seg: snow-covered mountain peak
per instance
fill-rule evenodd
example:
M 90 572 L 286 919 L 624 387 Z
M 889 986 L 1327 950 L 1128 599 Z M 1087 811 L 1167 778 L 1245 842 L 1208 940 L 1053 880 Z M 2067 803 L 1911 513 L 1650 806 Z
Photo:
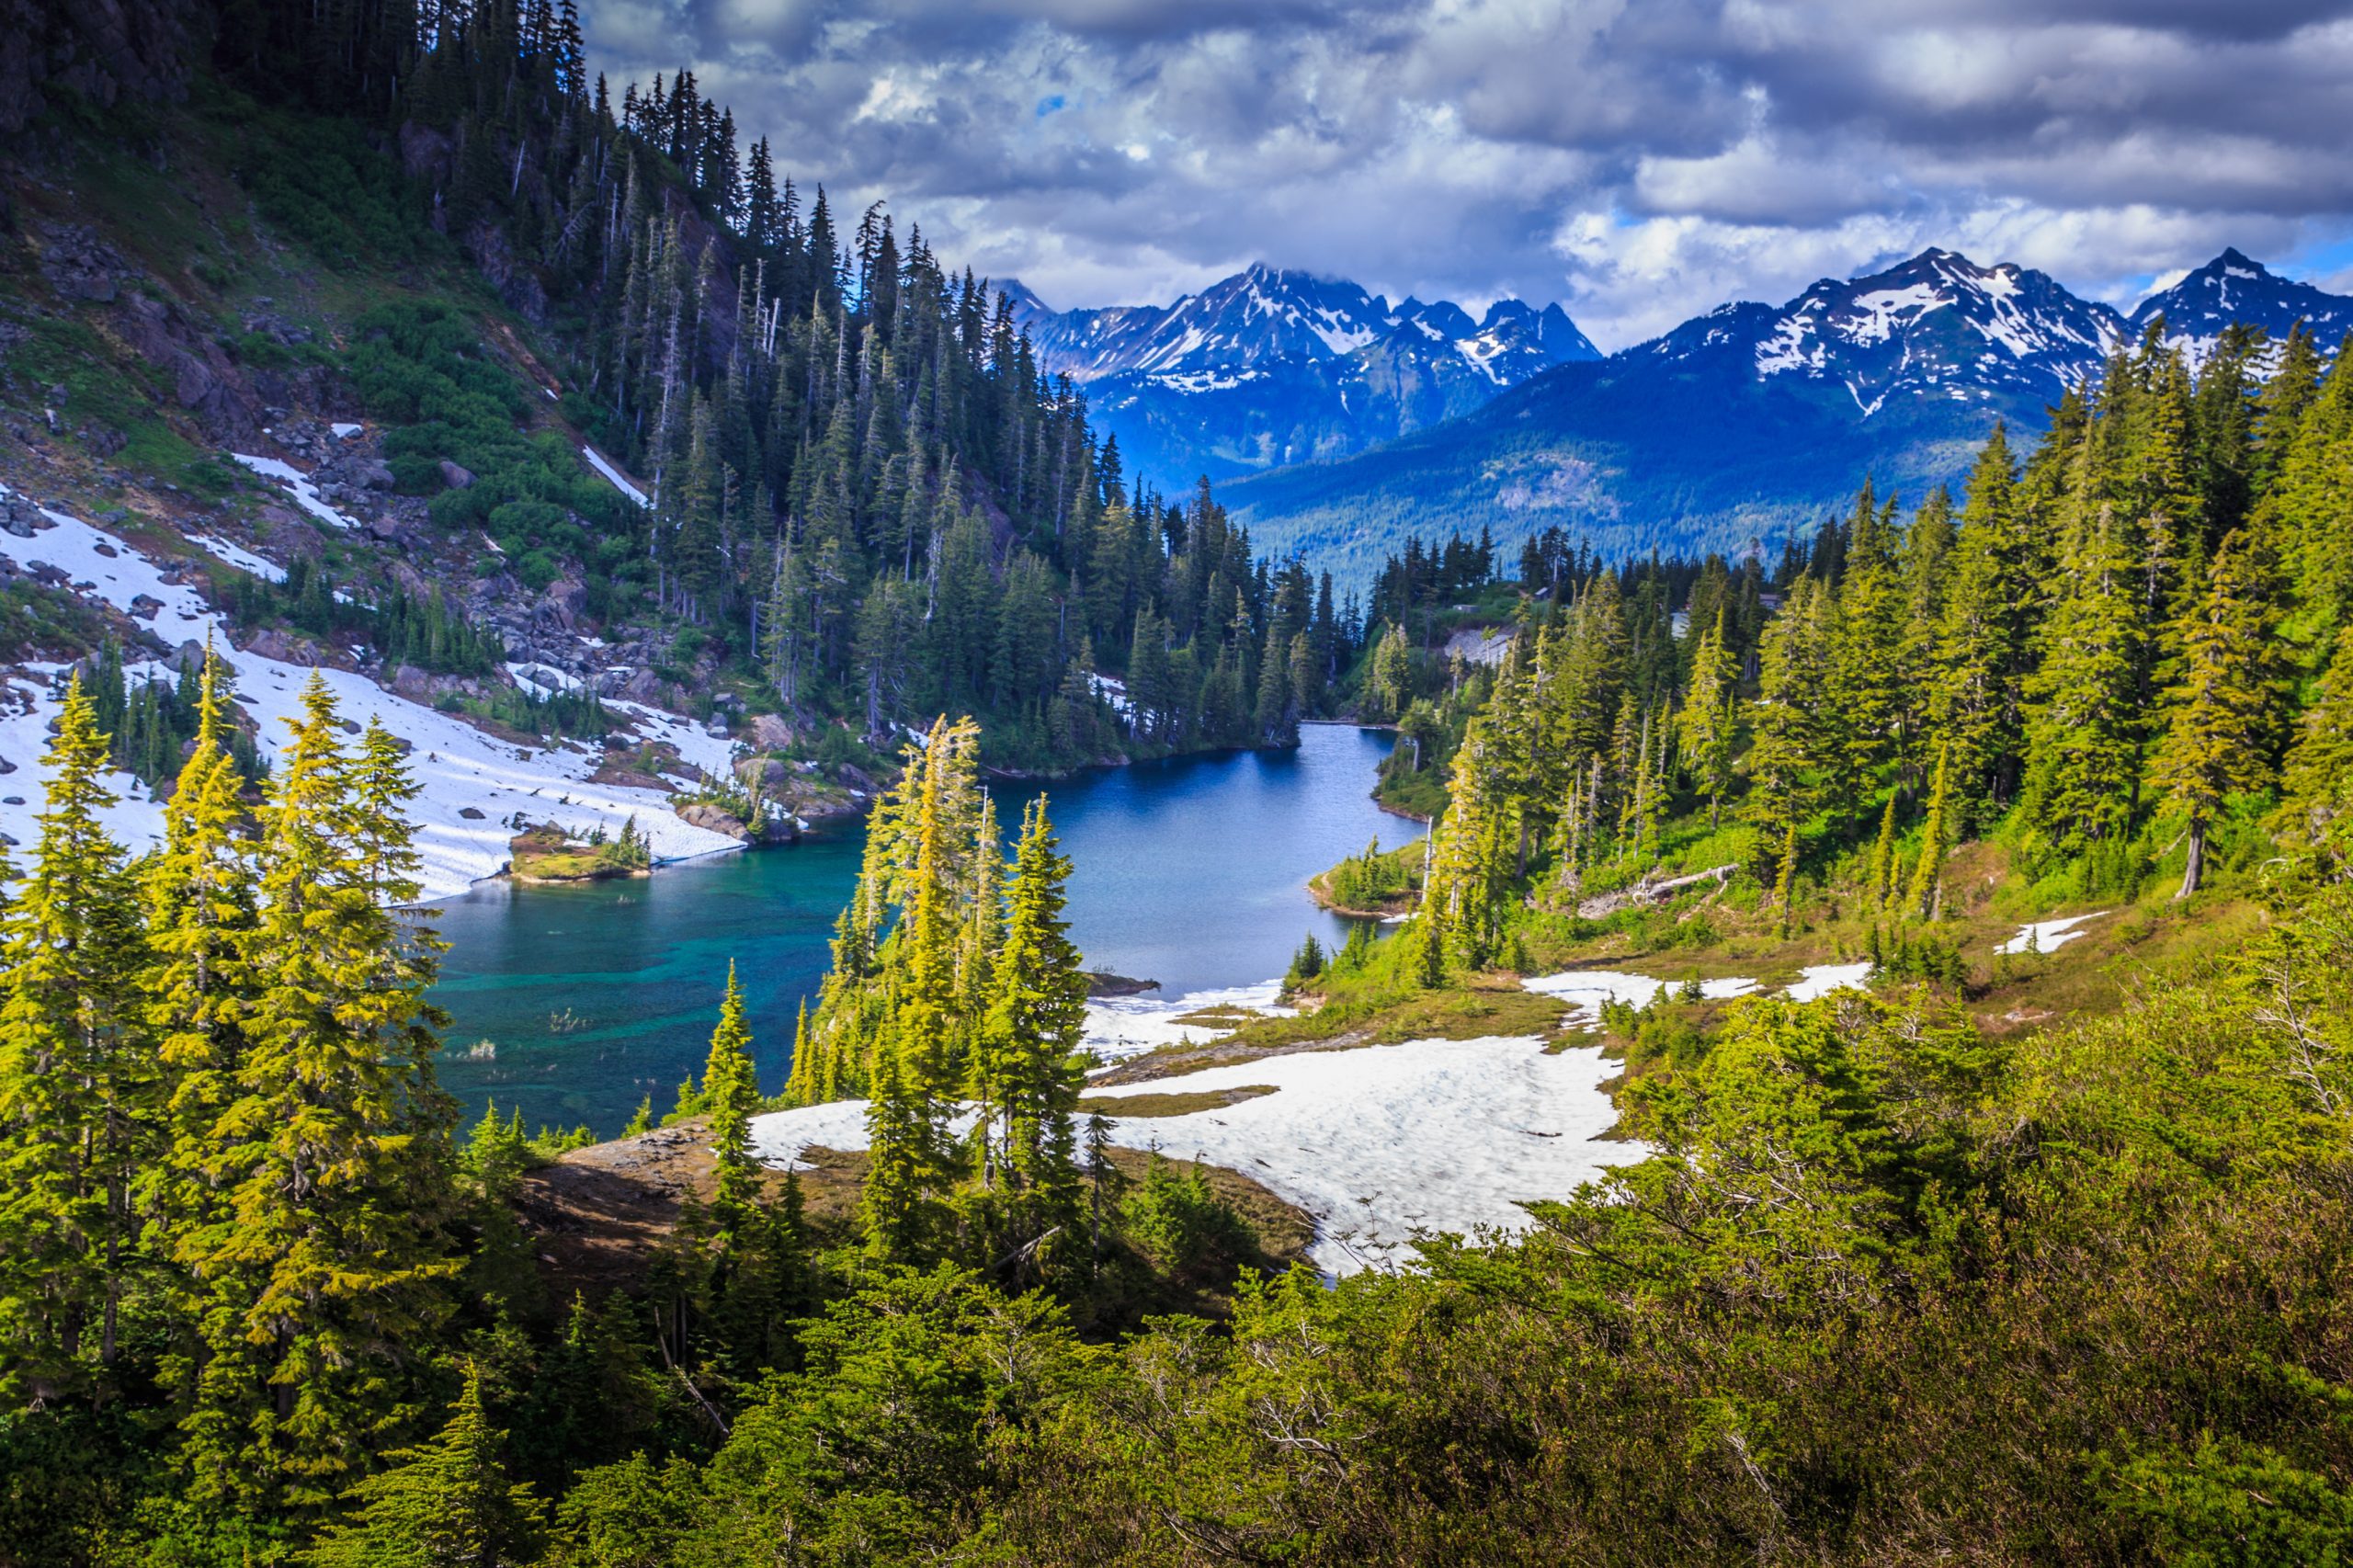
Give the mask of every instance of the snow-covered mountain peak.
M 1055 312 L 1017 284 L 1006 288 L 1017 320 L 1028 328 L 1040 369 L 1089 385 L 1091 407 L 1139 468 L 1175 486 L 1204 472 L 1222 477 L 1307 458 L 1338 456 L 1477 408 L 1497 393 L 1567 361 L 1601 357 L 1557 303 L 1540 308 L 1514 299 L 1495 300 L 1479 318 L 1451 301 L 1388 300 L 1351 281 L 1260 262 L 1166 304 Z
M 2054 392 L 2094 372 L 2124 327 L 2112 309 L 2074 296 L 2046 274 L 2008 263 L 1988 267 L 1939 246 L 1882 270 L 1850 279 L 1820 279 L 1779 310 L 1744 305 L 1697 318 L 1658 342 L 1655 351 L 1676 358 L 1745 347 L 1757 380 L 1790 376 L 1842 383 L 1866 416 L 1877 412 L 1890 393 L 1909 391 L 1967 400 L 2037 385 Z
M 2204 364 L 2224 329 L 2235 322 L 2259 326 L 2278 341 L 2302 322 L 2324 354 L 2335 353 L 2347 334 L 2353 331 L 2353 300 L 2275 273 L 2233 247 L 2140 302 L 2128 324 L 2136 334 L 2161 317 L 2165 324 L 2165 342 L 2182 350 L 2194 368 Z

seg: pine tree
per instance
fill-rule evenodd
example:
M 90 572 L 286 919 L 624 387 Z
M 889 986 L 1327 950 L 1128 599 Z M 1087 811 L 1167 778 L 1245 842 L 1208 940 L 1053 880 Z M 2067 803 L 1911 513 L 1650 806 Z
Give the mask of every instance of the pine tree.
M 1792 823 L 1787 825 L 1780 848 L 1774 893 L 1774 902 L 1778 915 L 1777 934 L 1786 940 L 1792 927 L 1797 852 L 1796 827 Z
M 981 1114 L 982 1183 L 991 1186 L 1001 1176 L 1016 1193 L 1032 1194 L 1037 1225 L 1065 1222 L 1074 1215 L 1078 1186 L 1073 1117 L 1083 1077 L 1074 1063 L 1085 1024 L 1087 980 L 1063 916 L 1070 861 L 1060 853 L 1040 796 L 1025 812 L 1006 900 L 1008 914 L 994 979 L 994 994 L 983 1028 L 972 1088 Z
M 162 1253 L 188 1267 L 221 1244 L 226 1215 L 216 1124 L 234 1097 L 244 1051 L 243 1016 L 254 998 L 251 949 L 256 917 L 253 869 L 244 837 L 243 782 L 233 757 L 222 745 L 225 674 L 209 646 L 201 671 L 197 741 L 165 811 L 165 844 L 147 866 L 143 889 L 153 961 L 142 979 L 146 1017 L 169 1088 L 162 1119 L 162 1146 L 149 1180 L 149 1204 Z M 191 1323 L 202 1307 L 200 1287 L 176 1272 L 180 1312 Z M 192 1376 L 193 1354 L 177 1356 L 175 1369 Z
M 1683 760 L 1698 789 L 1709 801 L 1711 829 L 1720 825 L 1722 801 L 1733 784 L 1733 752 L 1738 724 L 1738 661 L 1726 641 L 1726 608 L 1719 606 L 1712 624 L 1702 635 L 1695 653 L 1685 702 L 1678 719 Z
M 409 827 L 394 808 L 408 790 L 396 756 L 364 751 L 356 767 L 338 744 L 339 721 L 328 687 L 313 676 L 274 781 L 260 846 L 261 911 L 251 942 L 255 994 L 243 1014 L 245 1053 L 202 1165 L 221 1174 L 228 1217 L 183 1254 L 206 1288 L 204 1362 L 184 1430 L 196 1495 L 322 1508 L 368 1467 L 371 1444 L 414 1413 L 412 1358 L 449 1311 L 443 1284 L 455 1269 L 442 1237 L 449 1104 L 431 1080 L 430 948 L 404 938 L 378 892 L 408 890 Z
M 2042 633 L 2040 665 L 2026 685 L 2034 704 L 2028 725 L 2027 813 L 2045 845 L 2066 856 L 2122 838 L 2132 817 L 2143 723 L 2137 692 L 2145 640 L 2140 562 L 2112 506 L 2101 505 L 2070 544 L 2060 596 Z
M 1941 873 L 1949 833 L 1950 764 L 1950 747 L 1949 742 L 1940 747 L 1923 832 L 1922 849 L 1913 878 L 1907 904 L 1922 920 L 1935 920 L 1939 914 L 1942 892 Z
M 712 1037 L 699 1096 L 701 1110 L 710 1118 L 708 1134 L 716 1163 L 716 1188 L 712 1208 L 723 1230 L 732 1236 L 756 1202 L 761 1184 L 761 1166 L 752 1154 L 749 1122 L 761 1105 L 752 1052 L 752 1037 L 745 1018 L 743 996 L 732 961 L 720 1017 Z
M 1870 898 L 1876 907 L 1884 909 L 1893 893 L 1896 878 L 1895 791 L 1891 791 L 1884 809 L 1871 863 Z
M 530 1484 L 512 1482 L 503 1456 L 507 1434 L 492 1426 L 483 1405 L 479 1369 L 469 1362 L 461 1392 L 439 1434 L 422 1446 L 392 1455 L 392 1467 L 365 1478 L 345 1494 L 358 1508 L 350 1521 L 330 1528 L 307 1556 L 315 1568 L 517 1568 L 536 1561 L 543 1512 Z
M 2029 665 L 2029 637 L 2037 594 L 2030 578 L 2018 517 L 2017 481 L 2005 427 L 1997 426 L 1972 471 L 1955 548 L 1948 592 L 1936 636 L 1927 710 L 1935 731 L 1954 748 L 1956 792 L 1972 804 L 2005 802 L 2016 791 L 2025 706 L 2023 682 Z
M 15 1396 L 42 1402 L 68 1396 L 108 1377 L 119 1348 L 119 1312 L 128 1285 L 142 1265 L 133 1184 L 155 1151 L 150 1134 L 158 1085 L 135 982 L 145 960 L 134 885 L 121 849 L 108 835 L 98 814 L 116 801 L 101 781 L 108 750 L 92 699 L 76 679 L 69 686 L 44 767 L 50 778 L 28 874 L 7 905 L 0 934 L 0 1375 Z
M 2175 633 L 2182 662 L 2178 682 L 2166 692 L 2167 726 L 2152 762 L 2152 784 L 2188 814 L 2188 858 L 2177 899 L 2195 893 L 2202 881 L 2208 828 L 2227 795 L 2260 787 L 2269 780 L 2279 687 L 2268 598 L 2241 535 L 2225 538 L 2211 562 L 2205 593 Z
M 938 1123 L 922 1088 L 908 1083 L 896 1042 L 885 1040 L 878 1049 L 868 1112 L 869 1164 L 860 1194 L 858 1217 L 870 1256 L 899 1261 L 915 1260 L 931 1234 L 933 1201 L 929 1196 L 941 1170 Z
M 2335 653 L 2318 686 L 2315 700 L 2303 715 L 2283 774 L 2283 792 L 2287 804 L 2304 812 L 2332 812 L 2353 797 L 2353 629 L 2338 632 Z

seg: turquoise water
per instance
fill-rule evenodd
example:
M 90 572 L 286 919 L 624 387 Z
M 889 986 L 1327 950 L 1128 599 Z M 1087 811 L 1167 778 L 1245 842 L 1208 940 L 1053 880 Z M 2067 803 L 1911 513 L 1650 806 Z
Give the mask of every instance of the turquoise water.
M 665 1108 L 681 1077 L 701 1066 L 731 959 L 745 988 L 764 1088 L 779 1087 L 789 1065 L 793 1020 L 802 997 L 813 998 L 828 963 L 827 940 L 858 872 L 863 827 L 851 823 L 790 846 L 663 868 L 649 879 L 553 889 L 488 883 L 444 904 L 436 925 L 450 946 L 434 1000 L 452 1016 L 441 1076 L 475 1117 L 486 1100 L 521 1108 L 526 1120 L 617 1131 L 646 1093 Z M 1345 925 L 1312 904 L 1305 881 L 1378 835 L 1388 845 L 1418 836 L 1420 825 L 1378 811 L 1367 792 L 1392 738 L 1384 733 L 1310 725 L 1295 753 L 1234 753 L 1100 770 L 1043 786 L 1051 816 L 1073 860 L 1069 918 L 1090 968 L 1159 981 L 1166 996 L 1277 978 L 1305 933 L 1336 943 Z M 999 819 L 1011 827 L 1040 786 L 997 787 Z M 495 1059 L 470 1060 L 468 1050 L 487 1040 Z

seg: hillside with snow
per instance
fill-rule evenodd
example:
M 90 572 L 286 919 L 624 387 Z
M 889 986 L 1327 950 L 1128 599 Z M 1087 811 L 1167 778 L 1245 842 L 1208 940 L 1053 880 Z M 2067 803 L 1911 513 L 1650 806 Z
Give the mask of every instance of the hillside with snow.
M 211 643 L 233 675 L 236 700 L 266 756 L 276 756 L 313 673 L 328 684 L 344 719 L 357 726 L 375 719 L 406 744 L 408 765 L 422 791 L 414 805 L 426 896 L 449 896 L 504 869 L 517 820 L 615 834 L 633 817 L 659 859 L 674 859 L 736 849 L 736 839 L 679 820 L 665 790 L 593 782 L 604 762 L 603 748 L 574 740 L 539 747 L 507 741 L 451 715 L 408 699 L 352 671 L 299 665 L 234 645 L 234 632 L 177 570 L 143 553 L 121 538 L 61 511 L 43 507 L 40 525 L 0 533 L 0 554 L 12 574 L 52 585 L 145 624 L 170 656 L 134 657 L 126 673 L 133 683 L 174 678 L 177 659 Z M 0 829 L 19 851 L 37 841 L 44 755 L 69 666 L 39 660 L 0 671 Z M 726 773 L 733 746 L 688 720 L 642 705 L 621 703 L 623 727 L 638 738 L 665 744 L 681 761 L 715 777 Z M 105 814 L 108 828 L 134 855 L 160 842 L 163 812 L 159 799 L 129 773 L 114 772 L 107 781 L 119 801 Z M 233 561 L 244 552 L 199 540 Z M 247 569 L 270 564 L 248 556 Z

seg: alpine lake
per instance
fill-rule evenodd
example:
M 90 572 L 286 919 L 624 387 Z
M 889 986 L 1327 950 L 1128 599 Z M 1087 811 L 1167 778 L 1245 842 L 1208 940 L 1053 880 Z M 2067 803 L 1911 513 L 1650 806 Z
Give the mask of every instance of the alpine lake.
M 601 1137 L 616 1134 L 648 1094 L 659 1116 L 686 1075 L 701 1070 L 731 960 L 745 989 L 763 1087 L 773 1092 L 787 1075 L 798 1008 L 814 998 L 827 968 L 834 921 L 852 895 L 865 829 L 859 819 L 815 829 L 796 844 L 662 866 L 651 877 L 532 888 L 490 881 L 442 903 L 432 922 L 449 946 L 432 1000 L 450 1016 L 439 1075 L 474 1119 L 487 1104 L 520 1111 L 527 1127 L 586 1125 Z M 993 784 L 999 819 L 1010 835 L 1030 799 L 1045 793 L 1051 820 L 1073 865 L 1066 916 L 1089 969 L 1158 983 L 1164 998 L 1278 979 L 1306 934 L 1336 947 L 1348 924 L 1314 905 L 1307 881 L 1378 836 L 1385 846 L 1418 839 L 1423 824 L 1380 811 L 1369 793 L 1392 734 L 1336 725 L 1307 725 L 1296 750 L 1220 753 L 1087 771 L 1058 781 Z

